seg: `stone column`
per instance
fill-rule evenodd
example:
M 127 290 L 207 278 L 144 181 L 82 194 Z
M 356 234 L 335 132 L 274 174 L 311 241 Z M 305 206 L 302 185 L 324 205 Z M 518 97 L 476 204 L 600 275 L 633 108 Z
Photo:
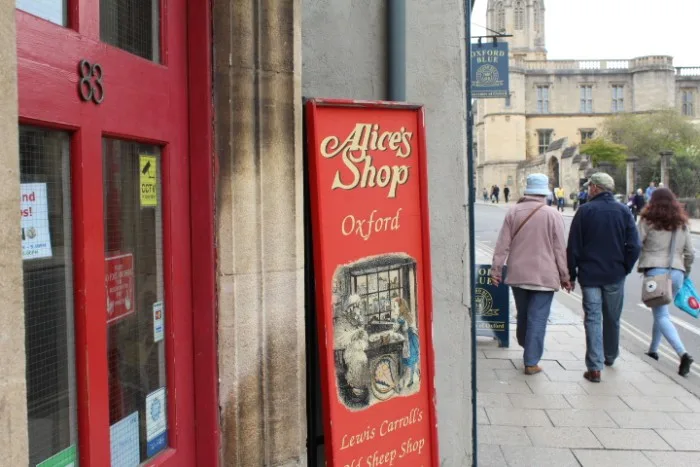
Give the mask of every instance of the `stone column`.
M 673 151 L 668 150 L 666 151 L 660 151 L 660 163 L 661 181 L 667 189 L 670 187 L 670 165 L 671 159 L 674 154 Z
M 0 134 L 3 144 L 0 149 L 0 215 L 3 220 L 0 226 L 0 294 L 2 305 L 0 309 L 0 358 L 2 362 L 0 376 L 0 451 L 2 455 L 2 465 L 17 466 L 28 465 L 27 403 L 26 395 L 25 326 L 23 295 L 23 277 L 21 243 L 18 233 L 20 223 L 19 210 L 20 179 L 19 172 L 17 69 L 15 19 L 15 2 L 4 1 L 0 4 Z
M 639 158 L 635 156 L 629 156 L 626 160 L 626 193 L 628 194 L 636 191 L 636 168 L 637 162 Z
M 299 466 L 306 459 L 306 420 L 303 189 L 301 63 L 301 0 L 213 0 L 213 13 L 216 152 L 219 164 L 216 208 L 220 399 L 222 431 L 222 466 Z

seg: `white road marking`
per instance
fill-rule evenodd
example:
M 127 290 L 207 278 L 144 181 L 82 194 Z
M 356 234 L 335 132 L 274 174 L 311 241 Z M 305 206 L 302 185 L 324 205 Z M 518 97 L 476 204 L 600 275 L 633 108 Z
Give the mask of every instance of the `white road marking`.
M 629 335 L 637 340 L 647 346 L 651 339 L 651 336 L 625 320 L 621 318 L 620 323 L 622 329 L 626 331 Z M 678 357 L 672 349 L 665 344 L 661 344 L 658 353 L 663 356 L 672 360 L 678 359 Z M 575 292 L 571 292 L 569 296 L 582 303 L 582 296 Z M 483 242 L 478 241 L 481 245 L 481 249 L 493 254 L 493 249 L 483 244 Z M 700 372 L 691 367 L 690 373 L 700 376 Z M 684 323 L 691 327 L 688 323 Z

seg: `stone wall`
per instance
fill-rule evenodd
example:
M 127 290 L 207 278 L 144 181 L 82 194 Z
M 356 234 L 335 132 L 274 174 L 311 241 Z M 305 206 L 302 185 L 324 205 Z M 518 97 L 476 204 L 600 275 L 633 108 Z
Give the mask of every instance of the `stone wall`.
M 213 0 L 216 153 L 218 158 L 217 211 L 219 362 L 223 466 L 293 466 L 306 464 L 306 410 L 303 195 L 301 114 L 301 0 Z
M 465 197 L 467 178 L 466 173 L 464 29 L 461 0 L 444 0 L 437 9 L 432 1 L 407 1 L 407 100 L 425 105 L 426 115 L 432 260 L 438 420 L 441 465 L 458 467 L 471 464 L 470 334 L 467 285 L 470 260 L 467 251 L 467 222 Z M 361 99 L 386 99 L 386 78 L 385 10 L 383 2 L 369 0 L 346 2 L 324 0 L 303 0 L 303 94 L 309 97 L 335 97 Z
M 3 142 L 0 152 L 0 215 L 4 221 L 0 223 L 0 295 L 2 302 L 0 309 L 0 320 L 3 324 L 0 333 L 0 447 L 3 465 L 19 466 L 28 464 L 28 449 L 25 356 L 25 334 L 21 242 L 16 230 L 19 223 L 18 199 L 20 191 L 18 132 L 18 116 L 17 69 L 15 23 L 15 2 L 10 0 L 0 1 L 0 136 Z

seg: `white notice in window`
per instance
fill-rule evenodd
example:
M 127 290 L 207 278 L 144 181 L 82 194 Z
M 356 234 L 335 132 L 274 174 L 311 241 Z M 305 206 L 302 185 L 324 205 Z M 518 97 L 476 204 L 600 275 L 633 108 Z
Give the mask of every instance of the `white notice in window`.
M 50 238 L 47 196 L 47 188 L 46 183 L 25 183 L 21 185 L 20 203 L 22 252 L 24 260 L 31 259 L 52 257 L 51 236 Z

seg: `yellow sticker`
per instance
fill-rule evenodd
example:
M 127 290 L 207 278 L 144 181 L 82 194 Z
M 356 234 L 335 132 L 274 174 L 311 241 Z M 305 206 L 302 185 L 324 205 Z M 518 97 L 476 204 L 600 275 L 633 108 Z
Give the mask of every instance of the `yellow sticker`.
M 154 207 L 158 205 L 157 190 L 157 159 L 155 156 L 147 155 L 140 155 L 140 203 L 142 207 Z

